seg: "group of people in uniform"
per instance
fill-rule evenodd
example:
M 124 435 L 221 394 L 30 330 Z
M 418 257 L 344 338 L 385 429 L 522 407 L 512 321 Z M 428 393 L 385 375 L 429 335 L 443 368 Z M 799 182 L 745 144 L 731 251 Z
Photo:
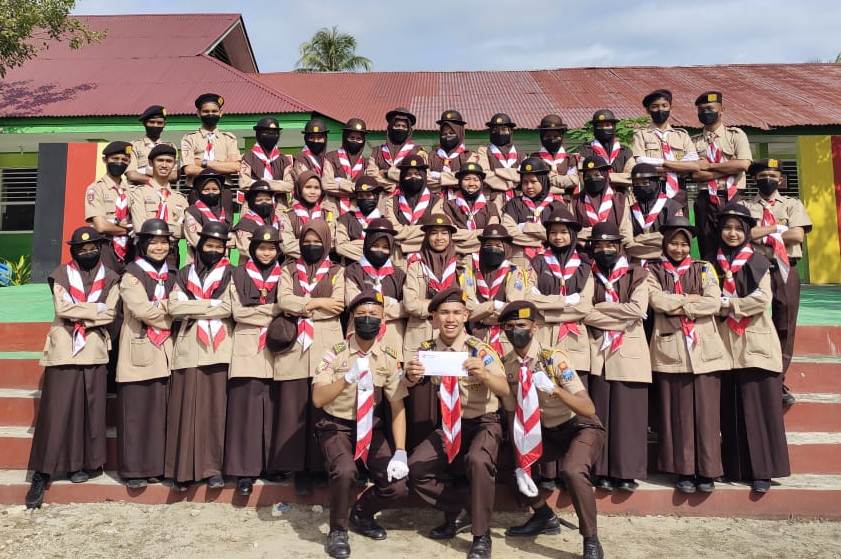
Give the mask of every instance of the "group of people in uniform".
M 670 125 L 671 92 L 657 89 L 642 100 L 652 123 L 637 130 L 630 147 L 616 139 L 617 119 L 609 109 L 593 114 L 593 139 L 575 153 L 565 151 L 563 119 L 549 114 L 538 123 L 540 151 L 522 154 L 513 142 L 517 125 L 502 112 L 488 120 L 489 143 L 473 152 L 464 143 L 465 121 L 456 109 L 441 113 L 439 145 L 427 150 L 412 141 L 416 117 L 403 107 L 388 112 L 386 141 L 365 153 L 367 127 L 360 118 L 347 121 L 339 149 L 327 151 L 327 124 L 315 117 L 303 129 L 304 148 L 294 158 L 278 151 L 279 121 L 265 117 L 255 124 L 256 144 L 241 157 L 235 136 L 219 127 L 225 100 L 212 93 L 195 99 L 201 128 L 184 136 L 179 150 L 160 139 L 167 112 L 153 105 L 140 116 L 147 133 L 138 142 L 111 142 L 102 153 L 107 172 L 85 191 L 86 223 L 68 239 L 71 258 L 50 276 L 56 314 L 43 352 L 44 382 L 29 466 L 33 473 L 26 506 L 39 507 L 51 476 L 64 473 L 77 484 L 101 473 L 106 460 L 106 396 L 110 374 L 115 374 L 118 472 L 132 491 L 168 478 L 179 492 L 200 481 L 217 490 L 232 478 L 240 495 L 250 495 L 256 478 L 292 479 L 298 495 L 326 482 L 330 496 L 330 529 L 325 550 L 331 557 L 349 557 L 348 529 L 377 540 L 387 537 L 374 515 L 413 494 L 445 514 L 430 536 L 445 539 L 467 530 L 474 536 L 468 558 L 491 556 L 490 522 L 497 483 L 507 483 L 534 515 L 505 532 L 511 537 L 560 532 L 561 523 L 545 499 L 558 486 L 568 492 L 579 521 L 584 558 L 600 558 L 594 490 L 633 492 L 651 468 L 673 475 L 680 493 L 713 492 L 717 478 L 748 481 L 756 493 L 768 492 L 773 478 L 790 475 L 783 416 L 785 371 L 791 359 L 800 283 L 795 266 L 811 222 L 798 199 L 784 195 L 785 177 L 776 159 L 753 161 L 745 132 L 726 123 L 721 92 L 707 91 L 694 100 L 703 129 L 696 137 Z M 432 352 L 458 352 L 463 365 L 447 374 L 426 371 Z M 699 185 L 694 226 L 688 220 L 687 182 Z M 656 434 L 657 465 L 648 465 L 648 441 Z M 759 194 L 745 196 L 747 174 L 755 178 Z M 172 184 L 185 175 L 190 191 L 182 194 Z M 187 241 L 186 259 L 179 258 L 178 239 Z M 238 192 L 226 184 L 238 172 Z M 696 240 L 702 259 L 690 254 Z M 227 258 L 237 250 L 239 266 Z

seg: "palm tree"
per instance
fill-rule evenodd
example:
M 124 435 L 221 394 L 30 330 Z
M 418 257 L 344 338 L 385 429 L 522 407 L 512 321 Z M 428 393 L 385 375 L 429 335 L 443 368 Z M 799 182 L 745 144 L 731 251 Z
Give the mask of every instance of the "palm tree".
M 315 33 L 310 41 L 301 44 L 299 48 L 300 57 L 296 64 L 296 70 L 302 72 L 358 71 L 359 70 L 370 71 L 372 67 L 372 61 L 365 57 L 356 55 L 356 40 L 352 35 L 340 33 L 337 26 L 330 28 L 321 28 Z

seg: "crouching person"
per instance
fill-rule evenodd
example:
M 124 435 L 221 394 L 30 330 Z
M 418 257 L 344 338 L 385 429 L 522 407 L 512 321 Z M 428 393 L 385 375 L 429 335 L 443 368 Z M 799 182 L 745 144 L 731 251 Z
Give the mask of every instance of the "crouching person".
M 354 325 L 354 332 L 347 341 L 338 343 L 324 357 L 313 380 L 312 404 L 326 412 L 316 424 L 315 429 L 329 477 L 330 507 L 330 530 L 325 548 L 328 555 L 335 558 L 347 558 L 350 554 L 347 531 L 349 526 L 354 532 L 376 540 L 386 539 L 386 531 L 374 520 L 374 515 L 390 504 L 406 497 L 408 492 L 405 479 L 409 472 L 405 447 L 406 422 L 403 400 L 408 393 L 402 380 L 396 351 L 376 340 L 383 320 L 384 302 L 383 295 L 367 287 L 350 302 L 348 309 Z M 359 467 L 364 467 L 373 482 L 351 506 L 350 494 Z M 391 408 L 393 443 L 387 440 L 383 432 L 381 403 L 383 392 Z
M 516 465 L 515 474 L 517 487 L 535 513 L 525 524 L 507 529 L 505 535 L 510 537 L 560 533 L 560 521 L 539 492 L 531 476 L 531 467 L 536 461 L 550 462 L 561 460 L 562 476 L 579 520 L 579 531 L 584 539 L 583 559 L 602 559 L 603 552 L 597 536 L 597 512 L 593 486 L 590 478 L 593 465 L 600 457 L 606 433 L 596 415 L 595 408 L 575 370 L 570 367 L 568 355 L 562 350 L 543 346 L 534 339 L 538 331 L 536 306 L 527 300 L 509 303 L 501 312 L 500 320 L 507 338 L 514 348 L 503 360 L 510 391 L 503 403 L 508 413 Z

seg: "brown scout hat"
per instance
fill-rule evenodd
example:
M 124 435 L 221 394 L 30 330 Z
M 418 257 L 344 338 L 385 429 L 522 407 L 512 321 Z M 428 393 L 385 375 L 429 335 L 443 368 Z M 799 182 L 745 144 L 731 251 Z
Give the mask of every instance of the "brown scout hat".
M 537 128 L 540 131 L 556 130 L 563 131 L 568 130 L 568 126 L 565 124 L 560 116 L 556 114 L 549 114 L 542 118 Z
M 421 229 L 425 232 L 434 227 L 445 227 L 452 233 L 457 232 L 457 228 L 446 214 L 440 213 L 433 213 L 426 216 L 421 225 Z
M 441 115 L 440 119 L 435 122 L 439 126 L 445 123 L 451 123 L 461 125 L 465 125 L 466 123 L 463 118 L 461 113 L 456 110 L 445 110 Z
M 72 234 L 70 239 L 65 243 L 72 246 L 77 245 L 82 245 L 88 243 L 99 243 L 106 242 L 107 238 L 98 232 L 91 226 L 83 226 L 76 229 Z
M 255 229 L 251 238 L 251 243 L 269 242 L 278 245 L 281 243 L 280 233 L 276 228 L 270 225 L 262 225 Z
M 363 175 L 354 182 L 354 194 L 357 194 L 361 192 L 370 192 L 377 193 L 383 190 L 382 184 L 381 186 L 375 177 L 367 175 Z
M 314 118 L 307 122 L 302 132 L 304 134 L 327 134 L 329 131 L 325 123 L 322 119 L 318 118 Z
M 466 174 L 476 174 L 482 179 L 486 178 L 486 174 L 482 168 L 478 163 L 470 161 L 464 164 L 455 174 L 456 178 L 459 179 L 463 178 Z
M 581 224 L 577 221 L 570 211 L 561 205 L 555 207 L 543 221 L 543 225 L 547 230 L 554 224 L 564 224 L 569 228 L 577 232 L 581 230 L 582 228 Z
M 365 121 L 359 118 L 350 118 L 342 129 L 344 131 L 353 131 L 360 132 L 366 135 L 367 131 L 367 127 Z
M 491 224 L 486 226 L 478 237 L 479 241 L 492 240 L 502 240 L 510 243 L 513 239 L 506 227 L 501 224 Z
M 601 222 L 592 227 L 590 240 L 589 238 L 590 243 L 594 243 L 598 241 L 621 241 L 622 237 L 617 226 L 615 224 L 608 222 Z
M 697 229 L 692 225 L 687 217 L 683 216 L 671 216 L 660 228 L 660 232 L 665 236 L 667 231 L 676 230 L 681 230 L 686 231 L 690 240 L 697 235 Z
M 521 162 L 519 172 L 521 175 L 526 174 L 548 174 L 550 171 L 548 164 L 541 158 L 536 156 L 529 156 Z
M 497 126 L 507 126 L 511 128 L 516 128 L 516 124 L 512 120 L 510 116 L 504 113 L 495 113 L 491 118 L 485 125 L 490 129 Z
M 403 159 L 398 165 L 399 170 L 414 168 L 424 170 L 428 169 L 428 165 L 424 159 L 418 154 L 411 154 Z
M 386 217 L 372 219 L 364 230 L 367 236 L 373 233 L 385 233 L 396 236 L 397 232 L 393 227 L 392 222 Z
M 591 122 L 595 124 L 599 122 L 618 122 L 618 120 L 612 111 L 608 109 L 601 109 L 596 111 L 593 115 Z
M 592 155 L 585 158 L 582 164 L 583 171 L 594 169 L 610 169 L 611 165 L 601 157 L 596 155 Z
M 385 117 L 387 122 L 390 124 L 394 118 L 404 118 L 409 121 L 411 127 L 416 124 L 416 116 L 407 109 L 403 107 L 398 107 L 386 113 Z

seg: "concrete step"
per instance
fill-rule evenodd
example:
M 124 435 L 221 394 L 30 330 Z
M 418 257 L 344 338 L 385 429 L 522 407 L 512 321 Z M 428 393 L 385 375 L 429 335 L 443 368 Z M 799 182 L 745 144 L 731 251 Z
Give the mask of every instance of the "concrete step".
M 841 519 L 841 508 L 837 505 L 841 497 L 841 476 L 815 475 L 796 475 L 781 480 L 769 493 L 761 496 L 752 494 L 746 484 L 718 483 L 715 493 L 684 495 L 673 490 L 671 479 L 656 476 L 642 483 L 635 493 L 606 493 L 600 490 L 596 493 L 599 512 L 604 514 L 712 516 L 729 516 L 763 518 L 810 518 Z M 129 490 L 117 480 L 112 471 L 107 473 L 84 484 L 73 484 L 64 480 L 52 482 L 45 496 L 46 503 L 67 503 L 121 501 L 150 504 L 163 504 L 181 501 L 230 503 L 236 506 L 265 506 L 280 502 L 327 505 L 328 495 L 326 489 L 317 489 L 311 497 L 296 497 L 292 484 L 257 481 L 251 497 L 236 496 L 231 481 L 224 489 L 209 491 L 205 484 L 197 485 L 184 493 L 172 492 L 168 484 L 151 485 L 142 490 Z M 22 470 L 0 470 L 0 504 L 22 504 L 28 487 L 26 473 Z M 497 485 L 496 508 L 500 510 L 517 509 L 510 487 Z M 571 506 L 568 497 L 562 492 L 554 492 L 547 501 L 554 507 L 565 508 Z M 413 499 L 410 505 L 417 505 L 418 501 Z

